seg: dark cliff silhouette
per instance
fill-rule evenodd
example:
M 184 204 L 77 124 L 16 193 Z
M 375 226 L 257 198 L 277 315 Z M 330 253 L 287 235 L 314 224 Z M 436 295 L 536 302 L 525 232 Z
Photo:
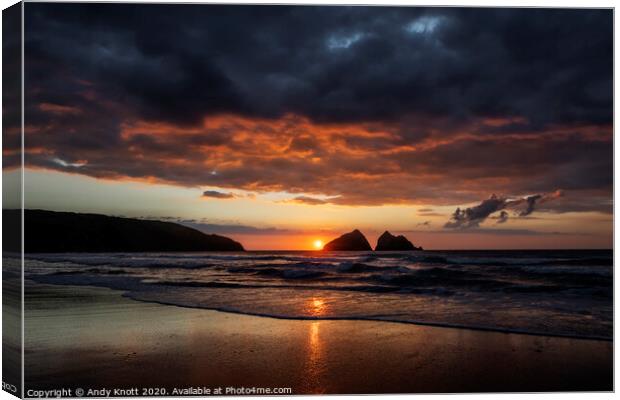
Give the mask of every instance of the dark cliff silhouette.
M 377 246 L 375 247 L 375 251 L 396 251 L 419 250 L 423 248 L 414 246 L 406 237 L 402 235 L 396 236 L 392 235 L 389 231 L 385 231 L 378 239 Z
M 373 251 L 369 243 L 363 234 L 359 230 L 355 229 L 354 231 L 345 234 L 331 241 L 324 246 L 322 250 L 331 251 Z
M 114 217 L 96 214 L 85 214 L 66 212 L 57 212 L 41 210 L 25 210 L 24 236 L 25 252 L 29 253 L 54 252 L 128 252 L 201 251 L 244 251 L 242 244 L 223 236 L 205 234 L 192 228 L 170 222 Z M 20 251 L 20 236 L 9 232 L 4 232 L 3 246 L 5 251 Z M 20 210 L 3 210 L 3 221 L 10 226 L 20 226 Z

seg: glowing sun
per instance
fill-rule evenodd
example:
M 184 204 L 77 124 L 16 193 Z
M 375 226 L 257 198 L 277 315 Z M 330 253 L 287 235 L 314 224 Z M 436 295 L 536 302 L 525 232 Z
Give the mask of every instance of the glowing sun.
M 316 240 L 315 239 L 314 244 L 315 249 L 319 249 L 319 250 L 323 248 L 323 242 L 320 240 Z

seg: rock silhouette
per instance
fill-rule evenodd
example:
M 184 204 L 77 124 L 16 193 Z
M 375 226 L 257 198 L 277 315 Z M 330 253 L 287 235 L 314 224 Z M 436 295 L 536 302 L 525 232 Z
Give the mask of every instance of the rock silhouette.
M 359 230 L 355 229 L 355 230 L 349 233 L 344 234 L 326 244 L 323 249 L 327 251 L 373 251 L 369 243 L 363 234 Z
M 379 237 L 375 251 L 395 251 L 418 250 L 422 250 L 422 248 L 414 246 L 406 237 L 402 235 L 396 236 L 392 235 L 389 231 L 386 231 Z
M 24 228 L 25 252 L 30 253 L 51 252 L 140 252 L 155 251 L 159 252 L 170 251 L 245 251 L 241 244 L 229 238 L 213 234 L 209 235 L 188 227 L 176 223 L 105 216 L 106 215 L 48 211 L 42 210 L 24 210 Z M 21 215 L 20 210 L 3 210 L 3 225 L 19 228 Z M 8 251 L 20 251 L 20 244 L 18 240 L 4 240 L 3 244 Z M 14 235 L 5 231 L 5 237 Z

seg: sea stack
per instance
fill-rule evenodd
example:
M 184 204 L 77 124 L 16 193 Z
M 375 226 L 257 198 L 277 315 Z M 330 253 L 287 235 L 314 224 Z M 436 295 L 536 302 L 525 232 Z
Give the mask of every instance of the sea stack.
M 396 236 L 392 235 L 389 231 L 386 231 L 379 237 L 375 251 L 398 251 L 419 250 L 423 248 L 414 246 L 406 237 L 402 235 Z
M 359 230 L 355 229 L 354 231 L 345 234 L 331 241 L 324 246 L 322 250 L 331 251 L 373 251 L 369 243 L 363 234 Z

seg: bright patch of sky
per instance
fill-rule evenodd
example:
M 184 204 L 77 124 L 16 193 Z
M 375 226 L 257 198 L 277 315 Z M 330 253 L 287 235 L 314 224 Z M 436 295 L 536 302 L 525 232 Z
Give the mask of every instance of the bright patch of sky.
M 495 220 L 489 220 L 481 229 L 459 232 L 442 229 L 456 205 L 424 205 L 345 206 L 330 204 L 310 205 L 305 203 L 287 201 L 296 196 L 288 192 L 254 193 L 235 189 L 233 198 L 205 198 L 200 195 L 205 188 L 190 188 L 125 180 L 117 181 L 91 178 L 79 175 L 43 170 L 26 169 L 24 179 L 25 206 L 29 209 L 43 209 L 61 211 L 88 212 L 154 219 L 168 217 L 203 220 L 213 224 L 237 225 L 261 228 L 291 229 L 301 233 L 295 238 L 273 235 L 269 242 L 264 235 L 233 235 L 250 249 L 299 248 L 312 248 L 313 240 L 331 240 L 337 234 L 357 228 L 363 231 L 372 244 L 386 228 L 394 233 L 404 232 L 416 244 L 429 248 L 488 248 L 492 245 L 497 248 L 549 248 L 555 246 L 565 248 L 608 248 L 612 247 L 610 229 L 613 216 L 590 212 L 556 214 L 539 212 L 536 219 L 511 218 L 506 227 L 497 225 Z M 21 175 L 19 170 L 2 171 L 4 188 L 19 187 Z M 3 190 L 3 208 L 19 208 L 21 203 L 12 190 Z M 329 200 L 325 195 L 305 194 L 309 197 Z M 227 193 L 233 191 L 223 188 L 212 188 Z M 330 234 L 318 235 L 318 231 L 330 231 Z M 562 241 L 558 241 L 559 235 L 551 232 L 560 232 Z M 489 234 L 493 234 L 493 240 L 489 241 Z M 512 235 L 508 229 L 516 229 Z

